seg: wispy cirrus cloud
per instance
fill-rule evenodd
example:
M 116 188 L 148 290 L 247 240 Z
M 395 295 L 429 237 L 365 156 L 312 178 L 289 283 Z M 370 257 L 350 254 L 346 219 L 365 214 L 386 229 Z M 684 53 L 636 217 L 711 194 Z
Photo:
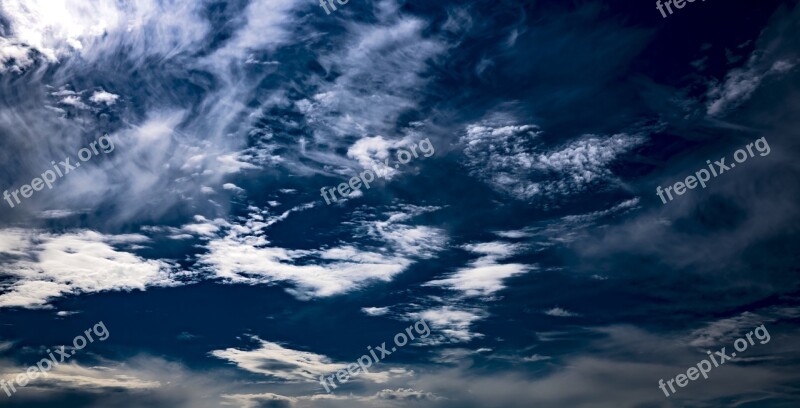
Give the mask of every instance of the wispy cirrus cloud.
M 706 113 L 713 117 L 722 117 L 731 112 L 751 98 L 756 91 L 772 78 L 778 79 L 787 75 L 794 70 L 800 61 L 800 56 L 797 52 L 798 41 L 793 34 L 797 29 L 799 11 L 796 7 L 786 18 L 778 19 L 767 29 L 762 32 L 757 42 L 756 50 L 742 67 L 736 68 L 727 73 L 722 81 L 710 83 L 706 96 Z

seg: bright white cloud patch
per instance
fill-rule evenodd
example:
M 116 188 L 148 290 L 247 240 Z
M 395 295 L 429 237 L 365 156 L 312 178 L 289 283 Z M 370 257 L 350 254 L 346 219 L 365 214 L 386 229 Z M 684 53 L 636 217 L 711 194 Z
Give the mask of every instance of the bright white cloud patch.
M 206 37 L 209 25 L 198 16 L 201 3 L 187 0 L 144 0 L 133 2 L 113 2 L 98 0 L 88 0 L 78 3 L 67 0 L 7 0 L 0 3 L 0 11 L 9 21 L 12 38 L 41 52 L 49 60 L 54 62 L 73 53 L 79 53 L 85 58 L 99 57 L 124 43 L 130 57 L 150 55 L 171 56 L 193 46 Z
M 67 105 L 79 109 L 83 109 L 88 110 L 89 106 L 84 103 L 78 95 L 71 96 L 66 96 L 65 98 L 61 99 L 60 104 Z
M 246 191 L 232 183 L 226 183 L 222 186 L 224 190 L 232 191 L 238 193 L 242 193 Z
M 431 281 L 426 285 L 446 286 L 463 292 L 467 296 L 485 296 L 490 295 L 505 288 L 502 282 L 505 279 L 526 272 L 528 268 L 524 265 L 520 264 L 511 264 L 501 265 L 493 264 L 481 265 L 476 262 L 472 267 L 460 270 L 449 278 Z
M 24 307 L 28 308 L 45 307 L 49 299 L 66 295 L 116 290 L 142 290 L 152 286 L 169 286 L 178 284 L 169 277 L 173 266 L 162 261 L 147 260 L 127 252 L 117 250 L 111 245 L 137 242 L 141 242 L 142 236 L 128 235 L 104 235 L 89 230 L 63 234 L 40 234 L 15 230 L 0 230 L 0 253 L 18 256 L 4 266 L 3 271 L 12 280 L 2 288 L 3 292 L 0 296 L 0 307 Z
M 466 296 L 487 296 L 504 289 L 503 280 L 529 271 L 531 267 L 527 265 L 515 263 L 507 264 L 498 264 L 499 260 L 510 256 L 521 249 L 520 245 L 498 242 L 491 242 L 479 244 L 466 245 L 465 249 L 477 254 L 483 255 L 477 260 L 471 263 L 469 267 L 461 269 L 447 278 L 436 280 L 426 283 L 426 286 L 442 286 L 461 291 Z
M 90 101 L 96 104 L 104 104 L 109 106 L 115 104 L 119 98 L 119 95 L 114 94 L 101 90 L 102 91 L 97 91 L 90 97 Z
M 365 307 L 361 309 L 361 311 L 370 316 L 381 316 L 386 314 L 390 311 L 388 307 Z
M 32 65 L 34 60 L 31 54 L 30 48 L 24 45 L 18 44 L 0 36 L 0 73 L 11 72 L 20 73 L 29 66 Z
M 346 364 L 333 362 L 328 357 L 310 352 L 294 350 L 272 342 L 265 341 L 256 337 L 253 339 L 259 342 L 259 347 L 253 350 L 241 350 L 233 348 L 213 351 L 209 353 L 215 357 L 235 363 L 239 368 L 255 373 L 266 375 L 287 381 L 315 381 L 320 374 L 334 373 L 339 370 L 346 368 Z
M 393 141 L 387 140 L 382 136 L 376 136 L 374 137 L 365 137 L 355 142 L 347 151 L 347 156 L 358 161 L 361 167 L 365 169 L 373 169 L 380 174 L 384 174 L 385 179 L 390 179 L 397 173 L 396 169 L 386 165 L 386 160 L 390 158 L 390 154 L 392 150 L 397 149 L 405 145 L 406 141 L 402 140 Z

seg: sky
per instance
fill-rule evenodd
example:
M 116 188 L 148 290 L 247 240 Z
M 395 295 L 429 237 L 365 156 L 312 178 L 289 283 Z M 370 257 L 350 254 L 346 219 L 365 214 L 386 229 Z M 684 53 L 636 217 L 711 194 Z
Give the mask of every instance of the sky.
M 477 408 L 582 407 L 797 407 L 800 402 L 800 261 L 800 163 L 800 4 L 787 0 L 686 2 L 683 7 L 633 0 L 352 1 L 319 4 L 314 0 L 0 0 L 0 373 L 1 407 Z M 739 353 L 698 377 L 698 369 L 721 350 Z

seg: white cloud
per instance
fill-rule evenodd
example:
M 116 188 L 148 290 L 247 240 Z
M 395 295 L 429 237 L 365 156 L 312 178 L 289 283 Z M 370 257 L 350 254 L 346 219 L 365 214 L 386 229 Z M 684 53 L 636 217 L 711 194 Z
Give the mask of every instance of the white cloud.
M 795 69 L 800 61 L 797 55 L 797 36 L 790 34 L 796 31 L 796 23 L 800 17 L 800 9 L 794 7 L 775 14 L 774 18 L 760 33 L 753 51 L 747 62 L 743 66 L 732 69 L 721 82 L 715 81 L 709 84 L 705 102 L 707 115 L 714 117 L 720 117 L 730 113 L 753 96 L 757 90 L 770 80 L 778 80 L 784 78 L 789 78 L 788 73 Z
M 254 373 L 260 374 L 284 381 L 291 382 L 319 382 L 319 375 L 333 375 L 339 370 L 346 369 L 348 364 L 333 362 L 329 357 L 311 352 L 292 349 L 273 342 L 265 341 L 257 337 L 252 338 L 260 344 L 258 348 L 251 350 L 243 350 L 232 348 L 212 351 L 210 354 L 215 357 L 229 361 L 235 364 L 241 369 Z M 406 369 L 396 369 L 385 371 L 378 371 L 370 369 L 367 373 L 361 372 L 356 378 L 362 378 L 379 383 L 383 383 L 389 380 L 392 376 L 406 374 Z
M 467 125 L 465 134 L 460 140 L 466 145 L 464 150 L 471 173 L 487 181 L 495 188 L 519 199 L 529 199 L 542 196 L 552 198 L 574 194 L 585 190 L 590 184 L 609 180 L 613 176 L 607 168 L 619 155 L 628 151 L 640 143 L 642 138 L 634 135 L 620 134 L 609 136 L 586 135 L 564 145 L 546 149 L 538 140 L 541 131 L 534 125 L 498 124 L 496 120 Z
M 370 316 L 381 316 L 387 314 L 389 311 L 389 307 L 365 307 L 361 309 L 362 312 Z
M 262 393 L 258 394 L 223 394 L 222 396 L 225 400 L 234 402 L 237 408 L 261 408 L 266 406 L 289 407 L 294 406 L 298 402 L 298 398 L 284 396 L 272 393 Z M 223 405 L 229 405 L 227 402 Z
M 334 405 L 346 407 L 398 408 L 410 403 L 425 401 L 434 401 L 443 399 L 435 394 L 411 389 L 399 388 L 395 390 L 387 389 L 379 391 L 373 395 L 367 396 L 361 396 L 352 394 L 319 394 L 307 396 L 296 396 L 292 397 L 271 393 L 249 394 L 227 394 L 222 396 L 226 399 L 232 401 L 240 408 L 284 407 L 313 408 L 327 405 L 332 402 L 338 402 L 342 405 Z
M 347 364 L 334 362 L 326 356 L 309 352 L 290 349 L 275 343 L 262 340 L 254 336 L 253 340 L 259 341 L 259 347 L 249 351 L 232 348 L 213 351 L 209 353 L 215 357 L 235 363 L 239 368 L 251 372 L 269 376 L 286 381 L 316 381 L 319 376 L 323 374 L 334 373 L 341 369 L 345 369 Z
M 368 23 L 350 21 L 345 24 L 346 33 L 336 48 L 317 59 L 326 73 L 310 77 L 307 85 L 316 90 L 315 94 L 307 98 L 292 101 L 293 107 L 302 113 L 313 132 L 312 139 L 308 144 L 304 138 L 299 150 L 302 157 L 287 157 L 287 163 L 296 173 L 313 174 L 321 172 L 343 175 L 378 163 L 376 157 L 385 157 L 387 151 L 422 137 L 417 129 L 398 129 L 394 126 L 405 112 L 418 106 L 429 80 L 425 74 L 429 67 L 429 61 L 447 50 L 444 41 L 429 33 L 429 24 L 423 19 L 408 17 L 398 11 L 391 13 L 379 13 L 376 21 Z M 332 146 L 348 150 L 347 159 L 333 152 Z M 376 9 L 391 7 L 392 1 L 384 1 L 376 5 Z M 385 169 L 389 178 L 396 173 L 394 167 Z M 334 80 L 328 79 L 333 71 L 337 73 Z
M 548 310 L 544 311 L 544 314 L 555 317 L 573 317 L 578 316 L 578 314 L 571 312 L 559 307 L 555 307 Z
M 695 330 L 688 336 L 690 345 L 702 348 L 709 348 L 721 344 L 730 344 L 747 332 L 753 330 L 763 324 L 768 324 L 782 317 L 794 318 L 800 316 L 796 309 L 786 308 L 770 308 L 761 310 L 759 313 L 745 312 L 736 316 L 709 322 L 703 327 Z
M 483 256 L 471 263 L 469 267 L 460 269 L 449 277 L 428 282 L 425 286 L 442 286 L 461 291 L 466 296 L 488 296 L 505 288 L 503 280 L 526 272 L 532 269 L 529 265 L 515 263 L 509 264 L 498 264 L 499 260 L 511 256 L 523 247 L 519 245 L 495 241 L 486 243 L 464 245 L 465 249 Z
M 59 101 L 61 104 L 68 105 L 80 109 L 84 109 L 86 110 L 91 109 L 81 100 L 80 96 L 68 96 Z
M 464 246 L 465 249 L 471 252 L 495 259 L 499 259 L 508 257 L 519 251 L 522 247 L 520 245 L 512 244 L 496 241 L 491 242 L 476 244 L 468 244 Z
M 424 227 L 412 227 L 398 223 L 409 218 L 408 214 L 390 216 L 389 220 L 366 223 L 366 229 L 378 239 L 396 249 L 393 253 L 380 252 L 377 248 L 371 249 L 359 248 L 351 244 L 342 244 L 336 247 L 311 250 L 294 250 L 271 246 L 265 235 L 265 229 L 278 222 L 285 220 L 294 212 L 314 207 L 312 203 L 265 219 L 261 215 L 254 213 L 242 224 L 232 224 L 220 221 L 212 225 L 205 223 L 197 224 L 195 233 L 208 237 L 214 236 L 205 246 L 208 252 L 200 256 L 199 263 L 208 267 L 218 276 L 231 283 L 267 283 L 282 282 L 292 284 L 287 291 L 302 299 L 331 296 L 352 291 L 375 281 L 387 282 L 414 262 L 413 257 L 426 257 L 439 248 L 438 244 L 443 241 L 440 230 Z M 185 225 L 182 231 L 189 231 Z
M 462 364 L 466 359 L 483 353 L 487 353 L 492 351 L 492 349 L 486 348 L 481 348 L 476 350 L 464 348 L 443 348 L 436 351 L 436 355 L 432 360 L 436 362 L 446 364 Z
M 253 169 L 257 166 L 240 161 L 237 153 L 230 152 L 230 146 L 225 146 L 225 140 L 218 146 L 213 141 L 189 138 L 181 127 L 187 120 L 187 111 L 161 111 L 148 117 L 139 125 L 132 125 L 109 135 L 116 145 L 113 152 L 74 173 L 60 181 L 59 202 L 66 210 L 92 208 L 111 201 L 117 209 L 112 217 L 123 221 L 138 216 L 156 217 L 179 205 L 183 205 L 194 199 L 205 201 L 209 190 L 201 187 L 221 184 L 221 179 L 227 174 L 247 169 Z
M 565 173 L 571 177 L 573 182 L 580 186 L 591 182 L 607 173 L 605 166 L 612 162 L 618 155 L 638 144 L 641 140 L 636 137 L 622 134 L 609 137 L 588 136 L 567 145 L 558 150 L 553 151 L 543 154 L 539 154 L 532 166 L 533 168 L 544 171 L 550 170 Z
M 134 2 L 110 2 L 99 0 L 88 0 L 79 4 L 68 0 L 7 0 L 0 4 L 0 11 L 9 21 L 12 38 L 39 51 L 49 60 L 54 62 L 73 53 L 79 53 L 85 58 L 98 58 L 123 46 L 131 57 L 141 57 L 145 55 L 159 55 L 168 57 L 195 46 L 204 38 L 209 29 L 208 24 L 199 17 L 200 3 L 186 0 L 145 0 Z
M 101 103 L 105 104 L 109 106 L 115 104 L 119 98 L 119 95 L 118 95 L 101 90 L 96 92 L 90 97 L 90 101 L 96 104 L 100 104 Z
M 0 231 L 0 253 L 12 255 L 25 255 L 30 245 L 30 242 L 33 238 L 31 233 L 23 229 L 4 229 Z
M 245 62 L 252 60 L 251 51 L 258 50 L 273 49 L 288 39 L 289 30 L 292 26 L 293 18 L 290 13 L 292 9 L 301 3 L 295 0 L 252 0 L 244 11 L 245 23 L 235 31 L 232 37 L 225 42 L 223 46 L 216 51 L 207 59 L 206 63 L 219 64 L 220 71 L 226 69 L 225 64 L 238 60 Z
M 38 216 L 45 219 L 56 219 L 68 217 L 82 213 L 78 211 L 66 210 L 47 210 L 39 213 Z
M 508 264 L 500 264 L 501 259 L 510 257 L 526 247 L 522 245 L 496 241 L 463 245 L 464 249 L 481 256 L 467 266 L 444 278 L 427 282 L 423 286 L 440 286 L 460 292 L 460 296 L 453 300 L 458 301 L 464 298 L 477 296 L 488 297 L 505 288 L 503 281 L 508 278 L 533 270 L 532 266 L 514 263 Z M 420 312 L 409 314 L 413 317 L 423 318 L 431 324 L 435 331 L 444 334 L 440 337 L 433 337 L 429 342 L 433 344 L 448 342 L 468 342 L 483 335 L 479 333 L 473 333 L 470 328 L 473 323 L 486 317 L 488 313 L 480 307 L 472 308 L 456 307 L 448 305 L 431 308 Z
M 343 261 L 315 265 L 297 265 L 290 263 L 301 255 L 285 249 L 265 246 L 266 242 L 256 237 L 239 236 L 235 233 L 224 238 L 210 241 L 207 246 L 209 253 L 200 257 L 200 262 L 211 266 L 218 276 L 232 282 L 250 283 L 290 282 L 297 287 L 287 290 L 298 297 L 305 299 L 313 297 L 325 297 L 352 291 L 360 286 L 376 280 L 388 281 L 408 266 L 408 260 L 389 257 L 373 252 L 360 253 L 362 259 L 369 259 L 373 262 Z
M 441 399 L 441 398 L 432 393 L 419 391 L 409 388 L 407 389 L 399 388 L 395 390 L 387 389 L 379 391 L 375 396 L 375 398 L 389 400 L 407 401 L 436 400 Z
M 372 170 L 377 174 L 382 174 L 385 179 L 390 180 L 399 172 L 396 169 L 386 165 L 386 160 L 390 158 L 390 152 L 408 144 L 408 140 L 404 139 L 394 141 L 385 139 L 382 135 L 373 137 L 364 137 L 356 141 L 347 151 L 347 156 L 357 161 L 362 168 Z
M 241 153 L 231 153 L 227 154 L 216 156 L 216 163 L 213 164 L 217 167 L 216 171 L 221 175 L 236 173 L 248 169 L 258 169 L 259 167 L 245 161 Z
M 157 379 L 154 374 L 143 368 L 140 363 L 147 359 L 137 358 L 124 364 L 102 359 L 97 363 L 92 365 L 82 364 L 74 359 L 81 357 L 75 356 L 72 360 L 55 365 L 44 375 L 40 375 L 30 380 L 24 389 L 18 388 L 19 395 L 14 398 L 25 398 L 27 393 L 43 394 L 56 389 L 60 391 L 78 392 L 108 392 L 112 390 L 117 392 L 143 390 L 156 391 L 165 384 Z M 10 378 L 26 371 L 27 367 L 19 366 L 0 359 L 0 377 Z M 43 354 L 42 358 L 47 358 L 47 354 Z M 165 371 L 162 366 L 161 375 Z
M 245 1 L 247 15 L 206 13 L 210 4 L 191 0 L 156 0 L 126 1 L 10 0 L 0 3 L 0 14 L 6 23 L 0 45 L 0 67 L 22 63 L 22 47 L 32 47 L 31 55 L 43 55 L 41 59 L 49 61 L 53 86 L 59 88 L 69 78 L 86 77 L 104 85 L 78 92 L 61 88 L 50 95 L 49 107 L 35 108 L 39 92 L 32 89 L 28 101 L 19 104 L 0 117 L 0 129 L 11 129 L 17 119 L 28 124 L 16 137 L 42 147 L 27 153 L 25 163 L 49 162 L 62 154 L 73 154 L 83 142 L 88 129 L 103 127 L 102 119 L 89 114 L 68 115 L 66 111 L 119 103 L 123 98 L 116 94 L 129 95 L 138 106 L 135 111 L 121 110 L 117 121 L 122 127 L 113 136 L 118 148 L 111 154 L 91 163 L 60 182 L 59 204 L 65 211 L 108 205 L 118 209 L 112 219 L 125 222 L 137 217 L 153 218 L 195 199 L 197 207 L 214 205 L 201 193 L 201 186 L 217 186 L 224 175 L 258 167 L 250 163 L 241 151 L 247 144 L 246 135 L 251 129 L 252 122 L 243 119 L 253 108 L 248 103 L 260 81 L 243 81 L 221 68 L 225 63 L 202 65 L 194 56 L 214 54 L 214 45 L 218 50 L 232 44 L 257 47 L 274 40 L 263 36 L 270 33 L 269 24 L 292 27 L 285 14 L 275 14 L 278 1 Z M 186 78 L 189 71 L 206 73 L 221 85 L 186 100 L 178 87 L 163 93 L 154 90 L 178 77 Z M 212 44 L 210 17 L 224 26 L 217 18 L 231 18 L 232 33 L 227 42 Z M 141 72 L 133 81 L 125 72 Z M 84 65 L 94 67 L 94 73 L 86 72 Z M 227 11 L 243 12 L 232 5 Z M 148 96 L 139 99 L 139 89 Z
M 19 73 L 34 63 L 31 51 L 27 46 L 15 43 L 5 38 L 0 37 L 0 73 L 10 72 Z
M 5 273 L 10 276 L 10 282 L 4 286 L 4 292 L 0 297 L 0 307 L 23 307 L 30 308 L 45 307 L 50 299 L 70 294 L 88 293 L 115 290 L 142 290 L 154 286 L 170 286 L 178 284 L 169 277 L 173 266 L 162 261 L 147 260 L 126 252 L 116 250 L 112 244 L 137 242 L 141 240 L 134 235 L 105 235 L 91 231 L 80 231 L 62 234 L 23 232 L 16 230 L 1 230 L 0 235 L 0 252 L 22 256 L 8 263 L 4 268 Z
M 718 116 L 745 102 L 760 86 L 767 77 L 783 75 L 797 65 L 793 62 L 781 60 L 777 61 L 770 66 L 763 66 L 763 61 L 753 57 L 746 68 L 733 70 L 727 75 L 723 83 L 711 87 L 708 92 L 707 114 L 711 116 Z
M 532 236 L 532 234 L 525 230 L 513 230 L 509 231 L 498 231 L 494 233 L 502 238 L 515 239 L 526 238 Z
M 341 261 L 318 264 L 297 265 L 290 263 L 305 254 L 295 252 L 281 248 L 267 246 L 267 241 L 261 237 L 241 235 L 233 232 L 226 237 L 210 241 L 207 245 L 209 253 L 201 256 L 200 262 L 207 265 L 220 277 L 232 283 L 258 283 L 289 282 L 295 286 L 289 292 L 300 298 L 324 297 L 348 292 L 373 281 L 388 281 L 408 266 L 408 261 L 372 252 L 359 254 L 370 262 L 348 261 Z
M 55 385 L 62 389 L 83 390 L 89 390 L 93 389 L 120 390 L 153 389 L 161 386 L 160 382 L 140 379 L 131 375 L 123 369 L 108 367 L 85 367 L 75 363 L 58 365 L 44 376 L 40 376 L 38 379 L 32 380 L 29 386 L 45 383 Z
M 616 214 L 638 207 L 640 199 L 637 197 L 632 199 L 626 200 L 607 209 L 596 211 L 590 213 L 577 215 L 572 215 L 563 217 L 562 220 L 568 223 L 575 224 L 587 223 L 592 222 L 607 215 Z
M 171 231 L 174 233 L 177 232 L 181 232 L 189 234 L 192 234 L 204 237 L 214 237 L 222 227 L 230 225 L 225 220 L 221 219 L 209 220 L 204 217 L 198 215 L 194 217 L 195 223 L 187 224 L 176 230 Z
M 526 357 L 523 358 L 522 361 L 527 362 L 533 362 L 546 361 L 551 360 L 551 357 L 547 356 L 543 356 L 538 354 L 534 354 L 534 355 Z
M 474 266 L 469 268 L 461 269 L 450 277 L 443 279 L 431 281 L 426 284 L 428 286 L 444 286 L 463 292 L 465 296 L 487 296 L 492 294 L 505 288 L 501 281 L 510 277 L 525 273 L 530 268 L 522 264 L 508 264 L 502 265 L 490 264 L 492 265 Z
M 80 312 L 72 311 L 59 311 L 55 314 L 60 317 L 65 317 L 77 314 L 81 313 Z
M 25 406 L 27 401 L 46 399 L 61 399 L 76 395 L 92 400 L 95 406 L 109 407 L 114 406 L 142 406 L 182 408 L 199 408 L 224 406 L 222 394 L 241 391 L 247 386 L 236 373 L 228 368 L 192 371 L 179 362 L 139 354 L 123 361 L 115 361 L 102 358 L 89 350 L 94 346 L 90 345 L 66 362 L 54 367 L 46 376 L 41 376 L 31 381 L 23 388 L 18 386 L 13 398 Z M 26 370 L 28 366 L 20 366 L 7 360 L 0 359 L 0 378 L 12 379 Z M 39 358 L 45 358 L 47 347 L 41 346 Z M 114 339 L 114 327 L 109 327 L 112 334 L 108 342 Z
M 471 324 L 486 317 L 486 313 L 482 310 L 478 309 L 462 308 L 451 306 L 439 306 L 408 315 L 413 319 L 424 319 L 431 327 L 432 333 L 437 333 L 424 340 L 431 344 L 446 342 L 468 342 L 473 339 L 483 337 L 483 334 L 471 332 Z
M 384 220 L 361 221 L 361 229 L 367 232 L 365 236 L 390 243 L 397 250 L 408 256 L 427 258 L 433 257 L 438 251 L 442 250 L 447 241 L 446 233 L 441 229 L 425 226 L 411 226 L 403 223 L 419 215 L 440 209 L 440 207 L 423 207 L 410 205 L 400 206 L 399 211 L 389 212 L 389 218 Z
M 62 87 L 59 91 L 56 91 L 49 94 L 52 96 L 58 97 L 67 96 L 78 95 L 80 94 L 76 92 Z
M 226 183 L 222 186 L 224 190 L 232 191 L 237 193 L 241 193 L 245 191 L 245 190 L 239 187 L 232 183 Z

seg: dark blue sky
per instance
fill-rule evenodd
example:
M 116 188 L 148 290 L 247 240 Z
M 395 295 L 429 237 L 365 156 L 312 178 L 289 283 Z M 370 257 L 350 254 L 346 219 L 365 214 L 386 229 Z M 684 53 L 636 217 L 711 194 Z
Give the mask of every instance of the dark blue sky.
M 10 198 L 0 201 L 0 375 L 6 382 L 102 321 L 110 333 L 9 397 L 0 390 L 0 407 L 521 407 L 796 407 L 800 401 L 798 271 L 800 116 L 800 7 L 793 1 L 694 1 L 664 19 L 652 1 L 350 1 L 329 15 L 313 0 L 194 1 L 2 0 L 0 10 L 0 182 Z M 319 382 L 422 319 L 431 330 L 328 395 Z M 658 381 L 669 380 L 763 324 L 771 337 L 666 398 Z M 367 170 L 386 174 L 358 192 L 327 205 L 319 189 L 336 187 Z M 737 166 L 684 193 L 677 184 L 722 158 Z M 66 158 L 81 165 L 25 199 L 25 187 Z M 81 161 L 77 153 L 105 135 L 114 148 Z M 414 146 L 420 155 L 399 165 L 397 154 Z M 670 187 L 674 200 L 664 203 L 655 192 Z M 752 151 L 738 162 L 735 151 Z

